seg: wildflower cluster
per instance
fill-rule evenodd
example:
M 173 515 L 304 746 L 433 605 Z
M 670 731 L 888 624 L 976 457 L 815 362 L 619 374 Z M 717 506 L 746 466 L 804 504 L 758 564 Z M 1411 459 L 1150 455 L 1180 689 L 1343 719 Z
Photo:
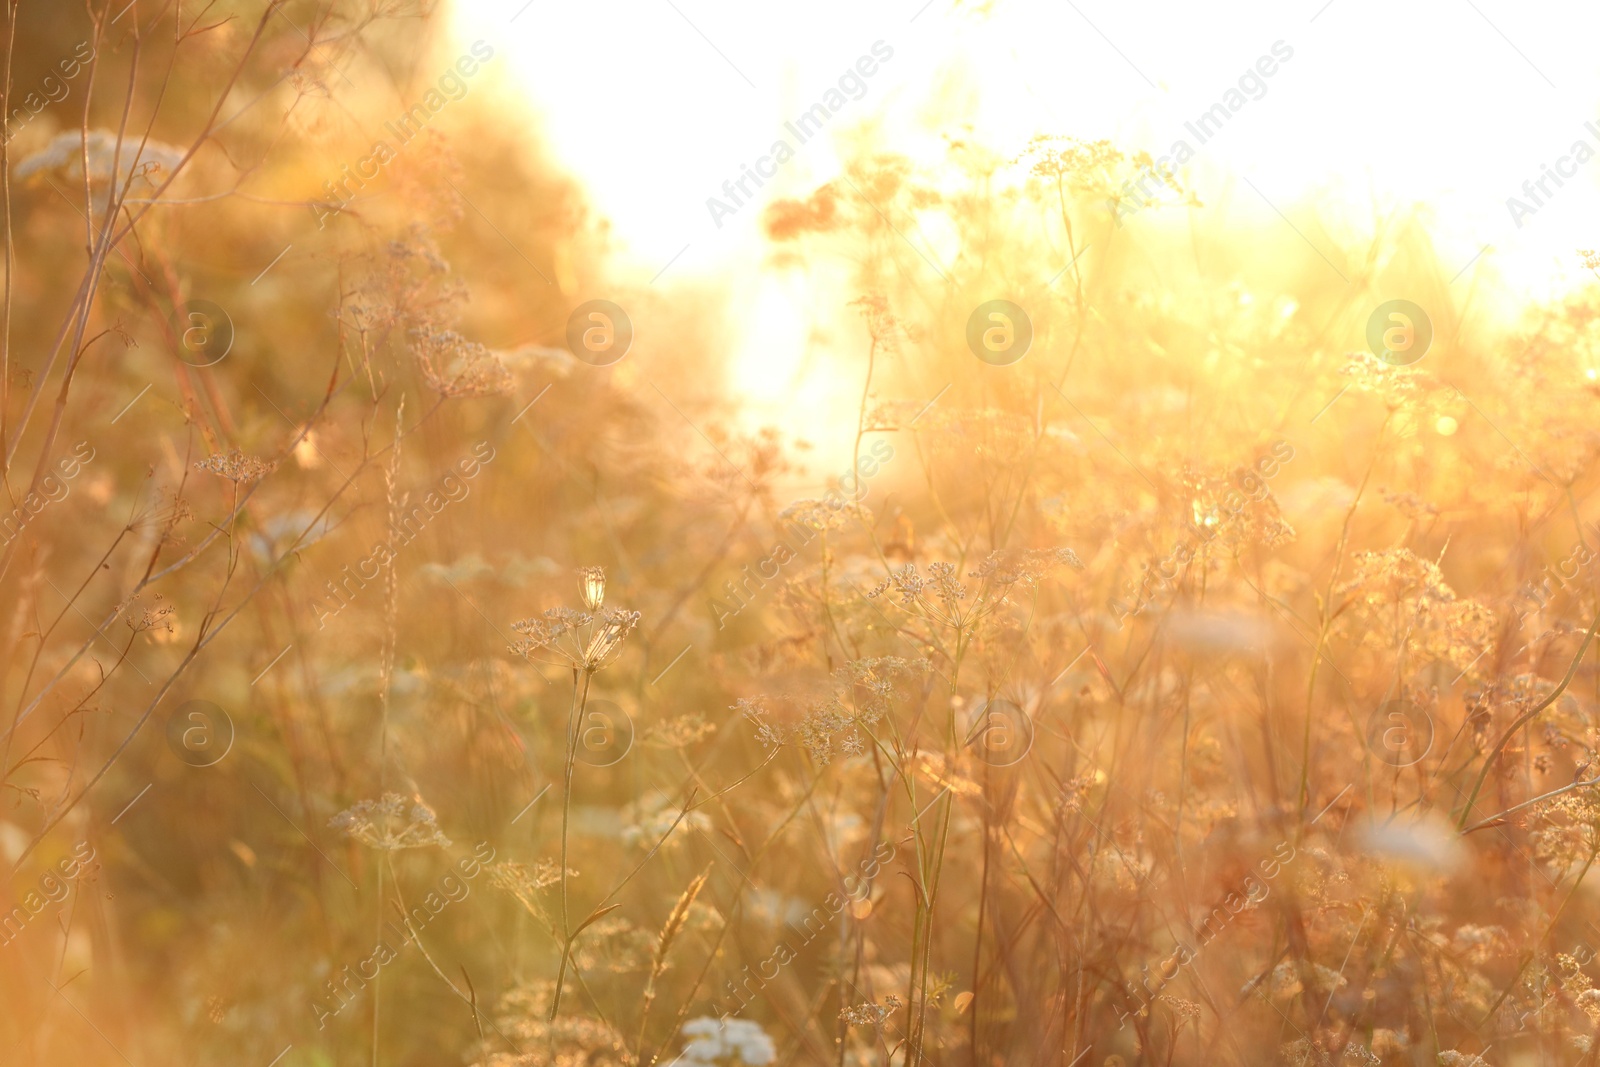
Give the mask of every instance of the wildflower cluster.
M 877 599 L 892 590 L 900 605 L 911 614 L 937 626 L 968 631 L 999 609 L 1017 590 L 1029 590 L 1063 566 L 1082 567 L 1082 563 L 1070 549 L 1000 550 L 988 554 L 967 574 L 980 582 L 975 592 L 960 580 L 957 565 L 944 561 L 929 563 L 924 577 L 912 562 L 890 571 L 889 576 L 865 594 L 868 599 Z
M 226 453 L 220 453 L 198 461 L 194 465 L 195 469 L 211 473 L 237 483 L 256 481 L 270 473 L 275 469 L 277 463 L 249 455 L 238 449 L 233 449 Z
M 541 616 L 514 622 L 511 628 L 524 637 L 510 646 L 510 652 L 526 659 L 537 658 L 587 673 L 594 673 L 609 664 L 641 619 L 640 612 L 604 607 L 605 581 L 603 569 L 591 566 L 581 571 L 581 588 L 586 611 L 564 608 L 547 609 Z
M 76 129 L 58 134 L 42 149 L 19 162 L 14 173 L 18 180 L 55 171 L 66 179 L 82 181 L 86 160 L 90 181 L 102 183 L 115 178 L 119 184 L 133 180 L 148 188 L 160 185 L 183 158 L 184 152 L 175 146 L 147 139 L 141 143 L 122 140 L 112 130 L 94 129 L 85 135 Z
M 796 707 L 788 722 L 776 717 L 772 699 L 764 696 L 742 698 L 732 707 L 755 726 L 757 741 L 771 749 L 789 743 L 798 743 L 818 764 L 828 765 L 836 755 L 855 756 L 865 752 L 873 727 L 890 711 L 895 700 L 906 695 L 906 687 L 925 677 L 931 666 L 924 660 L 909 660 L 898 657 L 881 657 L 853 661 L 835 671 L 825 694 L 816 697 L 796 696 L 783 701 Z
M 1352 560 L 1352 577 L 1340 590 L 1357 610 L 1349 615 L 1367 642 L 1389 649 L 1401 635 L 1421 654 L 1431 659 L 1445 661 L 1464 671 L 1475 664 L 1495 639 L 1497 620 L 1494 611 L 1476 600 L 1458 597 L 1436 563 L 1418 557 L 1407 548 L 1356 553 Z
M 493 1028 L 485 1027 L 482 1050 L 471 1067 L 634 1067 L 622 1034 L 612 1024 L 588 1013 L 568 1013 L 549 1018 L 555 984 L 548 981 L 533 981 L 519 985 L 502 998 L 495 1014 Z
M 452 843 L 438 827 L 435 812 L 419 797 L 407 798 L 392 792 L 386 792 L 377 800 L 362 800 L 331 818 L 327 824 L 370 848 L 382 851 L 393 851 L 434 846 L 447 847 Z
M 885 996 L 882 1005 L 871 1002 L 848 1006 L 840 1010 L 839 1019 L 847 1025 L 860 1026 L 869 1026 L 880 1032 L 890 1016 L 901 1008 L 902 1003 L 899 997 L 892 994 Z
M 143 598 L 141 594 L 133 597 L 118 607 L 118 612 L 124 615 L 124 623 L 136 634 L 154 630 L 159 630 L 170 633 L 174 628 L 173 618 L 176 609 L 171 603 L 165 603 L 162 594 L 156 593 L 151 595 L 152 607 L 138 607 Z
M 446 398 L 476 398 L 505 394 L 512 387 L 512 378 L 500 359 L 482 345 L 468 340 L 453 330 L 413 330 L 412 350 L 424 380 L 433 391 Z
M 687 1040 L 679 1062 L 696 1067 L 764 1067 L 776 1058 L 776 1047 L 760 1024 L 752 1020 L 734 1018 L 724 1020 L 702 1017 L 686 1021 L 681 1031 Z

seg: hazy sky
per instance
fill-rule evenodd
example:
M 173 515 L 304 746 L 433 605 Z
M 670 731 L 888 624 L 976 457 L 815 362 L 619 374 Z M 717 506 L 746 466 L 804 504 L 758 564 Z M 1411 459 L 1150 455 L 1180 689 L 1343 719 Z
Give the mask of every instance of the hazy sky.
M 458 0 L 457 32 L 494 41 L 510 90 L 525 95 L 531 131 L 582 183 L 623 244 L 610 266 L 613 281 L 641 287 L 710 278 L 725 291 L 732 385 L 745 396 L 748 419 L 814 427 L 822 438 L 853 423 L 855 376 L 826 372 L 847 358 L 823 336 L 855 293 L 843 265 L 812 264 L 803 274 L 764 265 L 757 225 L 761 205 L 778 196 L 803 196 L 837 176 L 847 137 L 871 126 L 875 145 L 932 162 L 944 156 L 943 134 L 969 125 L 979 140 L 1010 157 L 1039 132 L 1101 138 L 1160 156 L 1182 138 L 1195 153 L 1183 172 L 1207 206 L 1249 226 L 1277 227 L 1313 219 L 1360 248 L 1379 219 L 1420 207 L 1458 292 L 1473 286 L 1477 314 L 1518 311 L 1523 302 L 1590 280 L 1573 250 L 1600 246 L 1600 159 L 1569 159 L 1580 140 L 1600 154 L 1600 100 L 1591 43 L 1600 37 L 1600 6 L 1563 1 L 1531 7 L 1502 0 L 1315 0 L 1309 3 L 1046 0 L 742 3 L 726 0 Z M 706 204 L 781 139 L 795 151 L 748 202 L 718 224 Z M 880 42 L 879 55 L 823 131 L 803 144 L 784 126 L 820 101 Z M 1235 105 L 1225 126 L 1202 142 L 1188 126 L 1217 103 Z M 1543 176 L 1545 164 L 1571 172 L 1535 206 L 1521 188 Z M 936 257 L 955 254 L 918 219 L 918 233 Z M 1137 225 L 1184 225 L 1183 212 L 1152 212 Z M 1515 223 L 1506 201 L 1514 195 L 1538 210 Z
M 741 210 L 717 229 L 704 202 L 784 134 L 782 124 L 818 101 L 880 39 L 894 52 L 831 122 L 827 136 L 807 142 L 760 192 L 762 197 L 806 192 L 838 171 L 831 138 L 865 122 L 881 122 L 886 145 L 918 155 L 938 150 L 929 133 L 964 115 L 990 145 L 1009 153 L 1036 131 L 1108 138 L 1160 154 L 1181 136 L 1197 150 L 1191 174 L 1207 200 L 1240 175 L 1284 211 L 1312 195 L 1325 211 L 1341 200 L 1363 221 L 1377 205 L 1427 204 L 1443 248 L 1465 263 L 1486 243 L 1497 268 L 1516 281 L 1542 285 L 1558 261 L 1569 272 L 1573 247 L 1597 244 L 1599 160 L 1587 163 L 1518 229 L 1505 202 L 1582 139 L 1600 150 L 1600 112 L 1591 44 L 1600 28 L 1600 7 L 1568 2 L 1531 6 L 1496 0 L 1439 0 L 1435 2 L 1227 3 L 998 0 L 988 4 L 822 2 L 788 5 L 698 0 L 590 0 L 582 5 L 520 0 L 461 0 L 460 32 L 504 43 L 506 63 L 530 96 L 545 136 L 652 272 L 689 244 L 673 271 L 717 271 L 749 236 L 757 211 Z M 1218 135 L 1203 145 L 1183 126 L 1217 102 L 1280 40 L 1292 53 Z

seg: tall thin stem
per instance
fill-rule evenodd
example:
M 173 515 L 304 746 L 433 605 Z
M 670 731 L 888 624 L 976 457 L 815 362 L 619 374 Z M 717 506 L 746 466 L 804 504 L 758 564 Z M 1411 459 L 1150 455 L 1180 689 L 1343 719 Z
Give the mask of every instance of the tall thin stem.
M 572 932 L 570 923 L 568 893 L 568 845 L 573 776 L 575 764 L 577 738 L 579 737 L 592 671 L 588 667 L 573 667 L 573 697 L 569 712 L 564 765 L 563 800 L 560 836 L 560 875 L 561 921 L 564 964 L 571 952 Z M 558 1013 L 562 989 L 559 980 L 552 998 L 550 1018 L 554 1019 Z

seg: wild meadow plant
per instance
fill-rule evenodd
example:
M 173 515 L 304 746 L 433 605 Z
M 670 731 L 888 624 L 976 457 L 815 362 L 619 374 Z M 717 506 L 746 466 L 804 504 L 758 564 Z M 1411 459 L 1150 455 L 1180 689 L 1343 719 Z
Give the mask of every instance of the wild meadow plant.
M 846 272 L 849 294 L 824 311 L 844 427 L 758 426 L 722 365 L 715 290 L 625 281 L 582 189 L 526 151 L 494 86 L 507 54 L 330 212 L 325 175 L 367 151 L 398 100 L 422 99 L 448 57 L 424 3 L 330 1 L 208 13 L 117 5 L 63 14 L 55 43 L 24 19 L 5 25 L 14 87 L 87 40 L 73 91 L 0 143 L 4 276 L 0 338 L 0 471 L 9 495 L 0 561 L 0 853 L 8 862 L 0 1056 L 25 1063 L 481 1064 L 485 1067 L 1187 1065 L 1594 1062 L 1600 1017 L 1592 866 L 1600 855 L 1600 592 L 1593 581 L 1600 321 L 1595 281 L 1502 325 L 1453 288 L 1421 229 L 1252 228 L 1193 198 L 1132 215 L 1106 207 L 1151 167 L 1136 151 L 1054 132 L 1016 146 L 952 127 L 937 161 L 844 144 L 840 178 L 769 206 L 761 222 L 768 267 Z M 593 293 L 628 308 L 637 346 L 606 367 L 548 345 Z M 1408 367 L 1360 350 L 1372 309 L 1405 295 L 1434 319 L 1434 349 Z M 966 347 L 973 310 L 1002 297 L 1030 318 L 1027 356 L 1000 366 Z M 187 760 L 171 718 L 195 700 L 219 709 L 234 741 L 214 765 Z M 225 357 L 196 360 L 193 318 L 203 300 L 232 322 Z M 600 761 L 585 748 L 600 706 L 629 740 Z M 333 627 L 326 578 L 349 568 L 378 591 L 341 597 Z M 842 470 L 852 483 L 816 497 L 817 474 Z

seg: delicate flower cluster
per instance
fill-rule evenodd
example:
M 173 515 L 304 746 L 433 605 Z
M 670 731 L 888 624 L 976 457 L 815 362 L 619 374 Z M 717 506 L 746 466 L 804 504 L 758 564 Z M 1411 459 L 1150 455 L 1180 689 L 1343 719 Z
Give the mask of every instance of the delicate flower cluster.
M 1362 630 L 1368 639 L 1393 648 L 1392 636 L 1382 631 L 1386 625 L 1396 626 L 1406 634 L 1411 647 L 1428 657 L 1452 663 L 1464 670 L 1473 665 L 1495 639 L 1497 621 L 1494 612 L 1476 599 L 1460 599 L 1444 579 L 1438 564 L 1419 558 L 1407 548 L 1357 553 L 1352 560 L 1352 578 L 1340 589 L 1361 607 Z M 1390 621 L 1395 607 L 1403 613 L 1398 623 Z
M 1203 1013 L 1199 1004 L 1182 998 L 1166 994 L 1158 996 L 1158 1001 L 1168 1006 L 1178 1018 L 1180 1023 L 1198 1020 Z
M 780 519 L 799 524 L 809 529 L 819 531 L 841 528 L 846 524 L 848 513 L 847 509 L 823 499 L 806 498 L 795 501 L 781 510 L 779 514 Z
M 854 660 L 834 672 L 834 685 L 841 699 L 847 699 L 854 707 L 856 720 L 864 726 L 874 725 L 891 710 L 893 701 L 908 695 L 907 687 L 920 683 L 932 671 L 932 664 L 927 659 L 910 659 L 894 656 L 885 656 Z
M 709 1017 L 702 1017 L 686 1021 L 681 1031 L 688 1040 L 678 1061 L 688 1067 L 734 1067 L 737 1063 L 749 1067 L 764 1067 L 776 1058 L 776 1046 L 760 1024 L 755 1021 L 735 1018 L 722 1020 Z
M 449 846 L 452 842 L 439 830 L 435 813 L 419 796 L 408 801 L 397 793 L 385 792 L 379 800 L 363 800 L 333 817 L 328 825 L 371 848 L 387 851 L 434 846 Z
M 129 139 L 120 142 L 117 134 L 109 129 L 89 130 L 87 140 L 79 130 L 59 133 L 42 149 L 20 162 L 14 173 L 19 181 L 35 173 L 57 171 L 70 180 L 82 180 L 86 155 L 90 180 L 103 183 L 112 177 L 114 163 L 116 180 L 120 184 L 132 179 L 151 187 L 158 186 L 183 158 L 183 151 L 177 147 L 152 140 Z
M 198 461 L 194 465 L 195 469 L 214 474 L 237 483 L 255 481 L 272 472 L 277 463 L 246 454 L 242 450 L 235 448 L 226 453 L 219 453 Z
M 653 848 L 659 845 L 671 846 L 683 841 L 691 831 L 709 832 L 712 828 L 711 820 L 703 811 L 691 810 L 686 813 L 657 791 L 621 808 L 622 825 L 621 838 L 627 844 Z
M 351 327 L 364 334 L 382 335 L 402 325 L 426 333 L 441 331 L 454 319 L 460 304 L 467 298 L 466 290 L 460 283 L 448 280 L 449 263 L 441 256 L 431 230 L 419 221 L 408 228 L 403 239 L 389 241 L 370 271 L 347 298 L 341 311 Z
M 640 612 L 604 607 L 605 581 L 603 569 L 588 566 L 580 571 L 580 587 L 587 612 L 564 608 L 547 609 L 541 616 L 517 621 L 511 627 L 524 638 L 510 646 L 510 652 L 530 660 L 541 652 L 545 661 L 592 673 L 601 669 L 610 661 L 640 620 Z
M 776 748 L 786 743 L 783 730 L 771 721 L 769 709 L 765 698 L 759 696 L 751 698 L 739 698 L 732 707 L 756 727 L 756 739 L 765 748 Z
M 1481 964 L 1506 953 L 1509 949 L 1509 938 L 1506 930 L 1499 926 L 1486 926 L 1475 924 L 1464 924 L 1455 931 L 1452 939 L 1453 947 L 1459 956 L 1474 964 Z
M 1128 157 L 1109 140 L 1085 141 L 1075 137 L 1041 133 L 1032 138 L 1025 149 L 1013 162 L 1030 161 L 1032 176 L 1053 182 L 1060 180 L 1076 191 L 1111 196 L 1116 187 L 1117 170 Z
M 1464 694 L 1463 701 L 1474 736 L 1479 739 L 1487 733 L 1497 711 L 1511 718 L 1519 716 L 1547 697 L 1555 684 L 1535 674 L 1525 672 L 1498 678 L 1488 684 L 1470 689 Z
M 1079 812 L 1085 810 L 1085 802 L 1091 790 L 1105 777 L 1104 772 L 1098 772 L 1077 776 L 1063 783 L 1060 788 L 1057 807 L 1064 814 Z
M 862 296 L 850 302 L 849 306 L 856 308 L 866 323 L 873 344 L 883 351 L 898 351 L 898 338 L 906 333 L 905 328 L 890 309 L 887 297 L 883 294 L 874 292 Z
M 490 869 L 491 884 L 512 893 L 534 893 L 562 881 L 560 864 L 553 860 L 540 860 L 531 869 L 528 864 L 506 861 L 493 865 Z M 566 876 L 568 880 L 578 877 L 579 871 L 567 867 Z
M 1032 588 L 1061 567 L 1068 566 L 1081 571 L 1086 566 L 1070 548 L 1059 547 L 1050 549 L 1000 550 L 989 553 L 970 573 L 972 577 L 987 580 L 998 586 L 1020 585 L 1025 588 Z
M 967 587 L 957 580 L 957 568 L 949 562 L 939 561 L 928 565 L 926 579 L 918 574 L 915 564 L 907 564 L 898 570 L 891 571 L 890 576 L 866 594 L 870 600 L 882 595 L 892 586 L 896 595 L 908 606 L 931 607 L 930 594 L 937 602 L 943 616 L 953 619 L 968 594 Z
M 621 1034 L 612 1024 L 587 1013 L 564 1012 L 553 1021 L 549 1018 L 555 983 L 539 981 L 517 987 L 501 1000 L 493 1029 L 485 1028 L 484 1049 L 472 1067 L 631 1067 L 634 1061 Z
M 901 1007 L 902 1003 L 898 997 L 892 994 L 886 996 L 883 1005 L 869 1002 L 845 1007 L 840 1011 L 839 1019 L 847 1025 L 871 1026 L 880 1032 L 890 1016 Z
M 1347 353 L 1347 363 L 1342 372 L 1356 390 L 1376 395 L 1391 412 L 1403 408 L 1415 410 L 1427 405 L 1437 410 L 1460 397 L 1455 390 L 1441 387 L 1433 377 L 1413 367 L 1392 365 L 1365 351 Z
M 890 572 L 887 578 L 865 594 L 870 601 L 892 591 L 906 611 L 936 626 L 969 631 L 1002 607 L 1017 590 L 1034 588 L 1038 582 L 1062 566 L 1082 567 L 1081 560 L 1068 548 L 1029 550 L 1003 550 L 989 553 L 968 575 L 981 583 L 974 595 L 959 579 L 956 565 L 943 561 L 929 563 L 924 577 L 912 562 Z
M 716 726 L 706 721 L 703 714 L 695 712 L 657 722 L 647 729 L 642 739 L 643 744 L 666 748 L 687 748 L 715 732 Z
M 813 759 L 824 766 L 833 759 L 836 740 L 840 752 L 846 756 L 858 755 L 865 751 L 865 744 L 861 736 L 854 728 L 856 720 L 837 698 L 831 698 L 810 708 L 796 726 L 792 734 Z
M 172 605 L 163 603 L 163 594 L 155 593 L 152 598 L 154 602 L 153 606 L 148 608 L 141 607 L 136 614 L 133 610 L 139 603 L 141 596 L 137 595 L 120 605 L 119 612 L 126 612 L 125 624 L 136 634 L 152 630 L 162 630 L 169 633 L 173 631 L 172 617 L 176 611 Z
M 1190 495 L 1189 527 L 1200 539 L 1233 546 L 1257 544 L 1267 548 L 1276 548 L 1291 542 L 1295 536 L 1295 529 L 1282 518 L 1278 504 L 1267 489 L 1264 481 L 1251 471 L 1240 468 L 1227 477 L 1215 477 L 1192 471 L 1184 472 L 1183 482 Z
M 504 394 L 511 389 L 513 382 L 510 374 L 499 358 L 482 345 L 468 340 L 453 330 L 413 330 L 412 350 L 426 385 L 440 395 L 449 398 L 477 398 Z
M 831 691 L 819 697 L 801 700 L 797 722 L 777 722 L 767 697 L 740 698 L 732 707 L 756 727 L 756 738 L 764 747 L 773 748 L 792 742 L 800 744 L 815 761 L 826 766 L 836 754 L 854 756 L 865 752 L 871 729 L 889 712 L 904 683 L 925 678 L 930 666 L 925 660 L 909 660 L 898 657 L 883 657 L 856 660 L 834 671 Z

